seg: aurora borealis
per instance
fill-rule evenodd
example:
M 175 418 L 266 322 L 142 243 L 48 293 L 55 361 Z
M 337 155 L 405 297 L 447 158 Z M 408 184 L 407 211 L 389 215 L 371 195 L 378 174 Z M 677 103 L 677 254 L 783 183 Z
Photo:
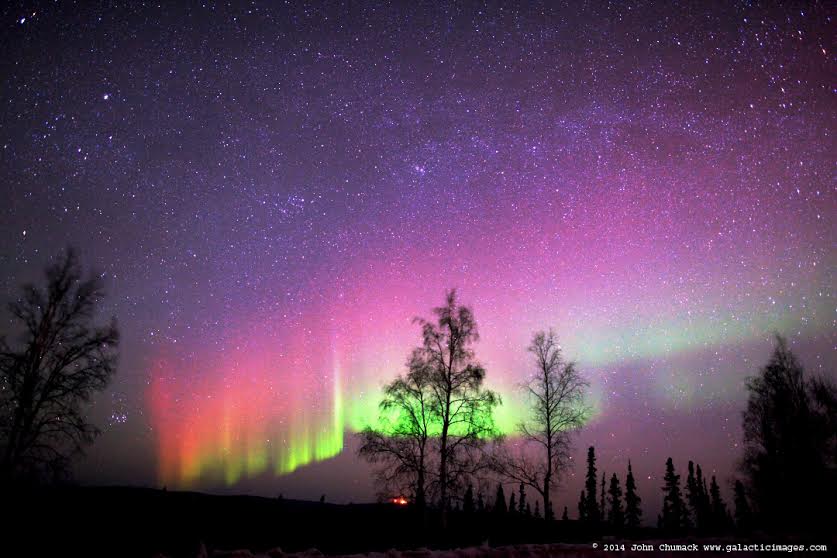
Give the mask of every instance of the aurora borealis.
M 824 5 L 762 8 L 746 2 L 682 7 L 666 3 L 386 4 L 239 3 L 185 6 L 11 3 L 2 8 L 4 100 L 0 123 L 2 298 L 8 299 L 68 242 L 79 247 L 84 262 L 103 272 L 108 286 L 107 313 L 118 317 L 123 339 L 118 378 L 92 409 L 105 431 L 77 471 L 83 480 L 258 493 L 358 501 L 372 499 L 367 470 L 352 454 L 352 434 L 375 419 L 380 386 L 400 372 L 420 334 L 412 318 L 429 314 L 450 287 L 474 310 L 481 336 L 475 351 L 487 370 L 487 383 L 504 397 L 497 424 L 508 433 L 524 411 L 515 387 L 530 369 L 526 347 L 534 331 L 554 327 L 566 353 L 591 380 L 595 416 L 578 441 L 580 448 L 596 444 L 603 471 L 623 470 L 630 456 L 642 490 L 655 491 L 665 458 L 699 458 L 707 470 L 726 477 L 738 455 L 744 379 L 767 359 L 773 331 L 785 334 L 810 372 L 835 374 L 835 116 L 833 10 Z

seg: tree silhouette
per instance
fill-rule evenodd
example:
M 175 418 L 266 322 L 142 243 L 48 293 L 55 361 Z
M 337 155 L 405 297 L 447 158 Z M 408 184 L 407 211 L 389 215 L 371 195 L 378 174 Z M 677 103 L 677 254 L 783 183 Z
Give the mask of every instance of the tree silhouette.
M 595 452 L 594 447 L 588 447 L 587 464 L 587 469 L 585 485 L 586 496 L 585 503 L 585 513 L 587 520 L 594 522 L 599 521 L 601 517 L 600 510 L 596 499 L 597 487 L 597 476 Z
M 449 506 L 451 493 L 464 488 L 463 483 L 482 467 L 486 466 L 481 451 L 486 439 L 498 436 L 493 419 L 494 408 L 500 403 L 499 395 L 483 387 L 485 369 L 476 362 L 471 345 L 478 340 L 477 325 L 472 311 L 468 306 L 458 305 L 455 289 L 446 294 L 444 305 L 433 310 L 435 322 L 417 318 L 422 330 L 422 346 L 415 350 L 411 359 L 413 365 L 427 373 L 431 395 L 429 401 L 430 412 L 438 423 L 438 474 L 436 479 L 443 525 L 446 523 L 446 512 Z
M 505 498 L 503 487 L 501 483 L 498 484 L 495 498 L 494 512 L 498 514 L 505 514 L 508 510 Z
M 711 528 L 716 531 L 718 530 L 722 530 L 726 527 L 728 515 L 725 502 L 724 503 L 720 493 L 720 489 L 717 483 L 715 476 L 713 474 L 710 485 L 710 495 L 711 515 L 712 519 L 711 524 Z
M 473 491 L 473 486 L 469 483 L 463 497 L 463 509 L 462 507 L 464 513 L 472 513 L 475 511 L 475 507 Z
M 734 486 L 735 523 L 737 528 L 742 531 L 747 531 L 751 528 L 752 516 L 751 510 L 747 498 L 744 485 L 740 480 L 736 480 Z
M 635 480 L 633 475 L 630 460 L 628 466 L 628 471 L 626 479 L 626 486 L 625 499 L 626 505 L 625 518 L 628 529 L 636 529 L 640 526 L 642 513 L 640 507 L 641 499 L 636 492 L 636 487 Z
M 68 249 L 59 261 L 46 269 L 46 286 L 25 285 L 21 297 L 9 306 L 12 317 L 20 327 L 20 344 L 13 347 L 0 338 L 0 438 L 0 480 L 13 481 L 55 478 L 66 473 L 72 457 L 82 452 L 100 431 L 85 418 L 84 407 L 93 394 L 105 388 L 115 372 L 119 335 L 115 320 L 104 326 L 94 325 L 97 308 L 105 295 L 101 275 L 82 280 L 81 266 L 74 250 Z
M 526 496 L 525 485 L 521 482 L 519 486 L 519 501 L 518 499 L 519 512 L 522 516 L 525 512 L 526 500 Z
M 578 506 L 578 517 L 579 521 L 588 521 L 587 504 L 587 499 L 586 494 L 584 490 L 582 490 L 579 497 Z
M 520 455 L 512 456 L 506 452 L 499 452 L 495 457 L 494 465 L 497 472 L 511 480 L 523 483 L 533 488 L 541 497 L 546 518 L 552 519 L 551 493 L 569 464 L 573 433 L 583 426 L 590 411 L 584 401 L 585 390 L 590 384 L 580 376 L 574 362 L 564 363 L 560 346 L 554 331 L 545 332 L 541 331 L 535 334 L 528 350 L 534 356 L 535 371 L 522 387 L 530 404 L 530 415 L 517 426 L 524 446 Z
M 563 509 L 562 517 L 562 521 L 567 521 L 569 520 L 568 513 L 568 507 L 565 505 Z
M 600 518 L 601 522 L 606 520 L 606 500 L 605 496 L 606 492 L 605 490 L 606 482 L 606 474 L 603 472 L 600 485 L 600 503 L 599 501 Z
M 511 515 L 517 515 L 518 512 L 517 507 L 516 496 L 513 491 L 509 499 L 508 508 L 508 513 Z
M 699 512 L 701 505 L 701 489 L 695 476 L 695 469 L 693 461 L 689 460 L 687 470 L 688 471 L 686 485 L 686 500 L 688 504 L 688 508 L 692 511 L 684 515 L 694 523 L 687 523 L 687 528 L 691 524 L 698 526 L 698 520 Z
M 383 398 L 379 405 L 380 415 L 376 428 L 368 427 L 360 434 L 361 444 L 357 452 L 368 461 L 379 466 L 376 470 L 380 495 L 387 498 L 395 494 L 411 493 L 414 503 L 421 510 L 426 504 L 427 488 L 431 458 L 431 439 L 438 425 L 431 413 L 431 402 L 432 395 L 429 372 L 414 352 L 408 363 L 408 373 L 395 379 L 384 388 Z
M 679 531 L 684 525 L 684 504 L 679 483 L 680 477 L 675 471 L 672 459 L 669 457 L 666 463 L 666 472 L 664 478 L 664 501 L 662 519 L 663 527 L 667 530 L 674 532 Z
M 609 499 L 608 521 L 614 528 L 621 529 L 624 525 L 625 519 L 622 501 L 622 492 L 619 481 L 615 473 L 611 476 L 610 486 L 608 491 Z
M 419 319 L 414 320 L 421 325 L 422 346 L 415 349 L 408 359 L 406 375 L 398 377 L 385 387 L 378 423 L 362 432 L 359 454 L 371 462 L 381 466 L 375 472 L 384 491 L 403 493 L 410 490 L 417 506 L 423 509 L 429 493 L 437 494 L 444 523 L 452 492 L 460 494 L 473 475 L 487 465 L 481 450 L 486 440 L 497 435 L 493 420 L 493 410 L 499 403 L 499 396 L 482 387 L 485 371 L 475 360 L 471 346 L 478 338 L 476 323 L 469 307 L 457 305 L 455 290 L 446 294 L 445 305 L 434 309 L 436 322 Z
M 833 504 L 837 499 L 837 389 L 833 383 L 823 378 L 806 378 L 804 369 L 789 348 L 784 338 L 777 335 L 773 352 L 770 359 L 757 376 L 749 378 L 747 384 L 749 395 L 747 407 L 743 414 L 744 445 L 745 449 L 741 470 L 761 524 L 770 529 L 828 529 L 837 523 L 837 513 Z
M 709 494 L 706 486 L 706 482 L 699 464 L 696 467 L 696 472 L 697 498 L 696 503 L 697 507 L 695 523 L 699 529 L 705 529 L 709 526 L 710 508 Z
M 540 506 L 539 501 L 536 500 L 535 505 L 534 518 L 537 519 L 541 519 Z

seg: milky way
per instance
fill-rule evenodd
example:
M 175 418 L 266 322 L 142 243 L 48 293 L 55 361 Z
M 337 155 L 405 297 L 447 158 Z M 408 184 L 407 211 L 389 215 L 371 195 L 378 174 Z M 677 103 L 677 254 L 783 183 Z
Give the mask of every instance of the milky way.
M 482 337 L 476 349 L 491 385 L 504 396 L 497 422 L 509 433 L 523 411 L 515 387 L 530 369 L 525 349 L 534 330 L 554 327 L 567 354 L 591 380 L 595 418 L 579 438 L 579 451 L 595 443 L 607 472 L 623 472 L 630 457 L 644 494 L 654 501 L 666 456 L 682 465 L 690 457 L 727 479 L 739 454 L 743 382 L 768 356 L 773 331 L 787 335 L 811 372 L 835 374 L 835 115 L 833 15 L 825 6 L 765 10 L 743 3 L 686 9 L 665 4 L 508 6 L 350 3 L 322 7 L 257 2 L 229 7 L 19 5 L 2 8 L 3 109 L 0 114 L 3 296 L 10 297 L 68 242 L 78 246 L 86 263 L 105 273 L 110 295 L 105 313 L 117 315 L 124 335 L 118 379 L 92 410 L 105 431 L 78 470 L 86 482 L 125 482 L 313 497 L 326 489 L 339 501 L 371 499 L 368 471 L 353 458 L 351 433 L 374 421 L 379 387 L 403 369 L 407 353 L 420 339 L 412 317 L 426 316 L 452 286 L 475 312 Z M 573 505 L 581 467 L 572 470 L 559 503 Z

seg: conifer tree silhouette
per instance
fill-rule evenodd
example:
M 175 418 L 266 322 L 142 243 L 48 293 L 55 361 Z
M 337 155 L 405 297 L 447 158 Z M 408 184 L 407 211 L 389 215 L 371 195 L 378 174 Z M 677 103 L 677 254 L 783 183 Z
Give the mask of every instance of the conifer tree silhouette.
M 664 478 L 664 501 L 662 519 L 663 528 L 671 532 L 676 532 L 680 531 L 684 524 L 684 504 L 680 487 L 680 476 L 676 474 L 672 460 L 669 456 L 666 463 L 666 472 Z
M 498 514 L 503 514 L 507 513 L 507 506 L 506 502 L 503 488 L 502 484 L 498 484 L 495 499 L 494 512 Z
M 568 508 L 565 504 L 563 511 L 562 517 L 562 521 L 567 521 L 569 520 L 568 513 Z
M 636 487 L 635 480 L 633 475 L 630 460 L 628 466 L 628 471 L 626 479 L 626 491 L 625 495 L 626 507 L 626 523 L 628 528 L 635 529 L 640 526 L 642 513 L 640 507 L 641 499 L 636 492 Z
M 518 512 L 522 515 L 525 513 L 526 507 L 526 492 L 525 488 L 524 483 L 521 482 L 519 486 Z
M 698 526 L 698 520 L 701 496 L 700 489 L 695 476 L 695 469 L 694 462 L 690 460 L 687 467 L 686 494 L 686 499 L 688 506 L 689 513 L 684 514 L 689 520 L 685 527 L 694 526 Z
M 463 512 L 469 514 L 475 512 L 475 507 L 473 489 L 473 485 L 469 484 L 465 492 L 463 499 Z
M 600 516 L 598 503 L 596 498 L 598 481 L 597 476 L 597 470 L 595 465 L 596 461 L 594 446 L 588 448 L 587 463 L 587 470 L 585 486 L 586 495 L 585 506 L 585 513 L 587 520 L 594 522 L 599 521 Z
M 587 500 L 586 495 L 584 490 L 582 490 L 579 497 L 578 506 L 578 517 L 579 521 L 587 521 L 588 517 L 586 505 L 587 505 Z
M 606 520 L 606 512 L 605 489 L 605 480 L 606 476 L 603 471 L 600 487 L 600 496 L 599 511 L 600 515 L 599 520 L 603 522 Z
M 700 465 L 696 465 L 696 487 L 698 491 L 697 496 L 697 511 L 695 521 L 696 526 L 702 530 L 708 528 L 709 516 L 709 495 Z
M 727 512 L 726 505 L 721 496 L 719 487 L 716 480 L 716 477 L 713 475 L 711 480 L 710 487 L 711 510 L 712 518 L 712 527 L 715 531 L 724 530 L 727 523 Z
M 610 505 L 608 515 L 608 521 L 614 528 L 621 529 L 624 525 L 624 512 L 622 502 L 622 492 L 619 481 L 615 473 L 614 473 L 611 478 L 609 490 L 608 492 Z

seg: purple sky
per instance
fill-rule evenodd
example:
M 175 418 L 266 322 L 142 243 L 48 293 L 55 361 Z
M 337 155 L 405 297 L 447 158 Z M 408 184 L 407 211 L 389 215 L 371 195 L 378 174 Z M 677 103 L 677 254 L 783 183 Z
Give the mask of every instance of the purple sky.
M 623 475 L 630 457 L 649 513 L 656 513 L 665 458 L 671 455 L 683 473 L 689 457 L 727 481 L 739 452 L 743 381 L 768 359 L 773 331 L 786 335 L 810 372 L 835 376 L 835 116 L 833 12 L 824 7 L 760 9 L 741 2 L 683 8 L 666 3 L 500 6 L 496 4 L 316 5 L 256 2 L 232 7 L 9 5 L 2 8 L 3 109 L 0 116 L 2 298 L 9 298 L 68 242 L 79 246 L 85 262 L 106 274 L 110 294 L 106 313 L 118 316 L 123 334 L 120 373 L 92 410 L 105 432 L 78 468 L 81 480 L 256 493 L 347 501 L 373 498 L 368 469 L 353 456 L 351 433 L 373 419 L 380 386 L 399 372 L 419 336 L 410 318 L 428 314 L 450 286 L 473 308 L 483 337 L 475 350 L 505 401 L 497 420 L 509 432 L 524 411 L 515 388 L 530 370 L 525 349 L 534 330 L 555 327 L 566 353 L 591 380 L 595 418 L 578 438 L 578 460 L 592 444 L 600 454 L 600 470 Z M 578 466 L 557 501 L 574 512 L 584 466 Z

